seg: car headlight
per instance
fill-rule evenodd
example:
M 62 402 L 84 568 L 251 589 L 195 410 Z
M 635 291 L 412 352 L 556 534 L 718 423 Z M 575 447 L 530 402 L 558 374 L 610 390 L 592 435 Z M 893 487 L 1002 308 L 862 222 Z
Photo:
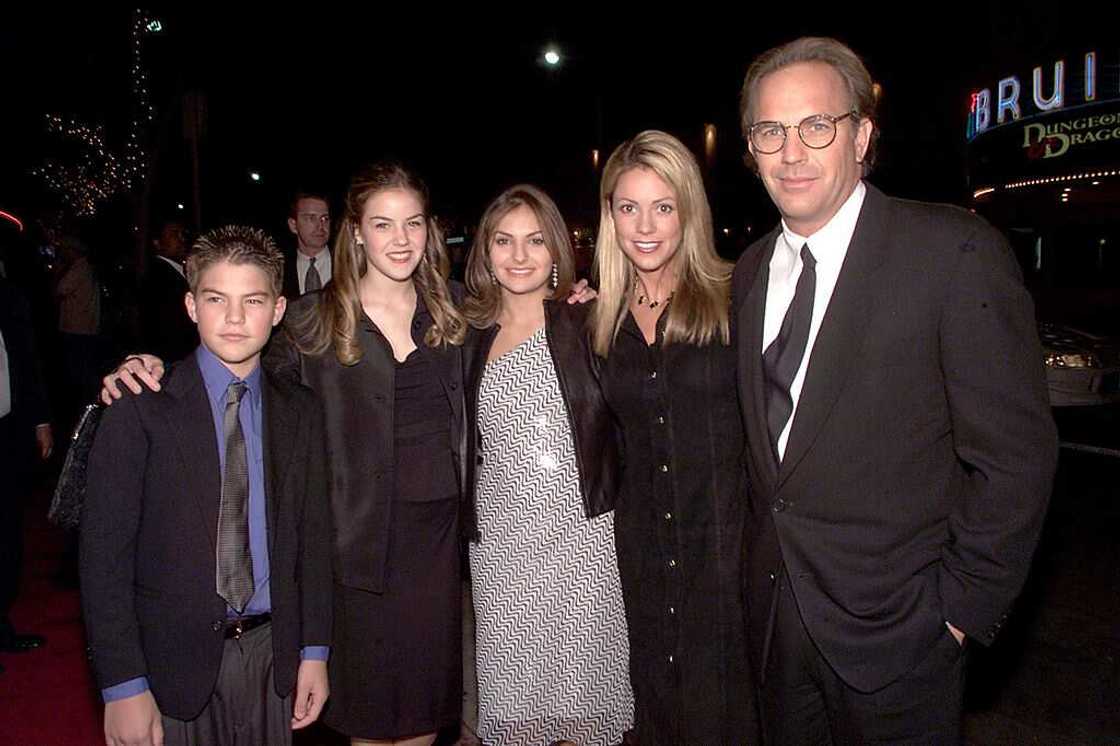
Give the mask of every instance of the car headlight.
M 1094 354 L 1090 353 L 1061 353 L 1054 352 L 1045 354 L 1045 364 L 1049 367 L 1063 369 L 1096 368 L 1102 367 L 1100 362 Z

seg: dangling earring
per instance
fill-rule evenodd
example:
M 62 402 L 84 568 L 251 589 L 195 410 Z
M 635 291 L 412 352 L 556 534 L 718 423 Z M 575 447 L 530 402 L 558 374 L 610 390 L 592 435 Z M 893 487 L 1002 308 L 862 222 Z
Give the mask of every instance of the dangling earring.
M 551 281 L 550 285 L 551 289 L 557 289 L 559 281 L 558 267 L 556 263 L 554 262 L 551 269 Z
M 494 272 L 493 269 L 488 267 L 487 271 L 491 280 L 492 284 L 497 285 L 498 281 Z

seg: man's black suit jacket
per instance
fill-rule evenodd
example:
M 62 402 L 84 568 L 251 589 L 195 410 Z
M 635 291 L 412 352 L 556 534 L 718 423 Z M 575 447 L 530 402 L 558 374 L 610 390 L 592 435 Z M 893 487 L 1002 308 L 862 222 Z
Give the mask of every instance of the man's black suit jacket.
M 215 549 L 221 478 L 214 424 L 202 376 L 192 355 L 172 368 L 160 392 L 128 393 L 104 413 L 89 461 L 87 496 L 81 523 L 81 572 L 83 609 L 96 681 L 102 689 L 139 676 L 147 676 L 162 713 L 178 719 L 191 720 L 203 709 L 215 685 L 223 649 L 226 606 L 215 590 Z M 332 617 L 329 508 L 321 411 L 311 391 L 263 372 L 263 444 L 269 550 L 275 690 L 283 697 L 293 688 L 302 645 L 329 645 Z
M 769 266 L 777 229 L 751 246 L 736 268 L 733 287 L 740 398 L 749 447 L 750 515 L 745 540 L 745 578 L 753 664 L 764 675 L 778 581 L 786 571 L 806 628 L 825 658 L 846 682 L 859 691 L 876 691 L 913 668 L 944 633 L 946 620 L 982 644 L 994 639 L 1024 582 L 1048 504 L 1057 451 L 1032 303 L 1021 281 L 1020 271 L 1003 237 L 987 223 L 958 208 L 892 199 L 870 186 L 812 353 L 782 462 L 778 465 L 769 445 L 764 408 L 761 345 Z

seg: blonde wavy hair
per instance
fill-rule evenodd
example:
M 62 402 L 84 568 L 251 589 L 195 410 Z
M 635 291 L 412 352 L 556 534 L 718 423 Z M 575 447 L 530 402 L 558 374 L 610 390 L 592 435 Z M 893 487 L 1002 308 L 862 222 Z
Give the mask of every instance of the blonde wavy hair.
M 326 285 L 313 312 L 291 319 L 290 330 L 293 339 L 302 353 L 316 355 L 332 348 L 340 364 L 348 366 L 358 363 L 362 354 L 357 338 L 358 323 L 362 313 L 359 291 L 360 280 L 368 272 L 368 261 L 363 247 L 355 238 L 366 203 L 377 193 L 389 189 L 409 190 L 418 197 L 424 210 L 427 236 L 424 252 L 412 278 L 418 294 L 423 300 L 434 321 L 423 341 L 430 347 L 462 344 L 466 331 L 465 320 L 453 302 L 447 280 L 450 264 L 442 232 L 437 221 L 430 215 L 428 190 L 420 178 L 397 163 L 377 163 L 363 169 L 352 180 L 345 200 L 344 215 L 335 240 L 331 282 Z
M 715 250 L 711 213 L 698 164 L 689 150 L 675 137 L 657 130 L 646 130 L 618 146 L 607 161 L 600 184 L 601 217 L 595 252 L 595 274 L 599 283 L 599 296 L 591 320 L 592 343 L 595 353 L 606 358 L 625 317 L 630 295 L 637 282 L 637 273 L 619 242 L 613 217 L 613 193 L 622 174 L 634 168 L 648 169 L 664 181 L 674 192 L 682 229 L 681 244 L 672 260 L 677 282 L 672 301 L 668 307 L 663 344 L 683 343 L 704 346 L 717 339 L 724 345 L 730 344 L 729 325 L 730 283 L 733 266 L 719 257 Z

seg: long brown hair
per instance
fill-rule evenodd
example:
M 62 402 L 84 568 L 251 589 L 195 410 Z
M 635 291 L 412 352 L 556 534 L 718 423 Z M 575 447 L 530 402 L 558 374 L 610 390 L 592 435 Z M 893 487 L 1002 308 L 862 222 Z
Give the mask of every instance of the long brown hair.
M 507 189 L 492 201 L 483 214 L 467 260 L 465 281 L 470 294 L 464 304 L 463 314 L 471 325 L 477 328 L 487 328 L 495 322 L 501 310 L 501 288 L 493 279 L 489 256 L 489 247 L 500 221 L 513 210 L 523 206 L 529 208 L 537 218 L 544 239 L 556 268 L 557 283 L 552 292 L 552 297 L 566 297 L 570 291 L 574 276 L 574 256 L 566 225 L 555 202 L 542 190 L 530 184 L 519 184 Z
M 663 344 L 680 342 L 703 346 L 717 338 L 725 345 L 729 344 L 729 320 L 731 264 L 719 258 L 715 250 L 711 213 L 696 159 L 678 139 L 662 131 L 646 130 L 618 146 L 606 163 L 600 185 L 601 218 L 595 253 L 595 272 L 600 284 L 598 300 L 592 312 L 591 327 L 595 354 L 606 357 L 625 316 L 630 291 L 636 284 L 637 274 L 618 241 L 612 208 L 614 190 L 621 175 L 634 168 L 648 169 L 664 181 L 673 191 L 678 203 L 682 231 L 681 244 L 673 259 L 678 283 L 668 308 Z
M 357 340 L 357 328 L 362 312 L 359 290 L 360 279 L 368 272 L 368 261 L 363 247 L 355 238 L 366 203 L 377 193 L 389 189 L 404 189 L 416 194 L 425 213 L 427 237 L 423 255 L 412 277 L 417 293 L 423 300 L 434 321 L 423 339 L 429 347 L 462 343 L 466 332 L 465 320 L 453 303 L 447 281 L 450 265 L 442 232 L 437 221 L 429 213 L 429 198 L 426 185 L 414 174 L 397 163 L 376 163 L 360 171 L 352 180 L 345 201 L 344 214 L 334 245 L 332 279 L 323 290 L 315 311 L 293 319 L 289 327 L 297 347 L 305 354 L 322 354 L 332 347 L 340 365 L 355 365 L 361 358 L 361 349 Z

